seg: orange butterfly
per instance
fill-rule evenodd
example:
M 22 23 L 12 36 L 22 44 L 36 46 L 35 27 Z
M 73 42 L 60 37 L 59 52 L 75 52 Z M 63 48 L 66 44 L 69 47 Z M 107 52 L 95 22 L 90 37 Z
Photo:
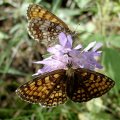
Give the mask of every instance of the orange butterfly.
M 31 37 L 36 40 L 40 42 L 41 43 L 42 43 L 46 46 L 55 44 L 58 40 L 58 35 L 62 32 L 66 33 L 67 34 L 73 34 L 73 33 L 64 22 L 55 15 L 50 12 L 44 8 L 39 5 L 35 4 L 31 4 L 33 5 L 29 5 L 27 12 L 27 17 L 29 22 L 28 26 L 28 30 Z
M 54 106 L 65 103 L 68 100 L 66 99 L 70 99 L 75 102 L 86 102 L 92 99 L 92 98 L 96 98 L 101 96 L 110 90 L 114 85 L 115 84 L 113 80 L 106 76 L 97 72 L 82 68 L 74 69 L 70 68 L 67 70 L 61 69 L 57 70 L 47 73 L 38 76 L 32 81 L 30 81 L 19 87 L 16 91 L 19 96 L 24 100 L 33 103 L 38 103 L 42 105 L 42 106 L 46 106 L 49 107 Z

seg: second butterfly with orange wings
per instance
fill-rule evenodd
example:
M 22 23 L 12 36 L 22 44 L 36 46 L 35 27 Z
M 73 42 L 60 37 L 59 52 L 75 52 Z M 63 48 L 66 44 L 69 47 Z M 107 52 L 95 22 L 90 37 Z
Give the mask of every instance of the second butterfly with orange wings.
M 40 6 L 36 4 L 33 4 L 29 5 L 27 12 L 27 17 L 29 22 L 28 26 L 28 30 L 31 37 L 36 40 L 40 42 L 41 43 L 42 43 L 47 47 L 51 45 L 54 45 L 57 41 L 58 43 L 58 35 L 62 32 L 66 33 L 67 34 L 72 34 L 72 32 L 64 22 L 55 15 L 50 12 L 46 9 L 41 6 Z

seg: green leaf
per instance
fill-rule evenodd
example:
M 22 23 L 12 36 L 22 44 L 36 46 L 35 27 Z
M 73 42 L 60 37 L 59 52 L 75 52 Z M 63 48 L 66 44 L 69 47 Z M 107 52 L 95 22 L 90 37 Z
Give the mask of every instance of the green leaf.
M 75 1 L 80 8 L 84 8 L 85 7 L 89 4 L 90 0 L 75 0 Z
M 2 73 L 2 74 L 6 72 L 6 73 L 15 75 L 26 76 L 26 74 L 20 71 L 13 68 L 10 68 L 6 71 L 2 71 L 4 70 L 0 69 L 0 73 Z
M 103 52 L 103 57 L 102 62 L 105 67 L 106 71 L 111 78 L 116 82 L 116 87 L 115 85 L 116 90 L 120 90 L 120 52 L 117 51 L 117 50 L 110 48 L 105 48 Z
M 120 35 L 113 35 L 109 38 L 108 42 L 109 40 L 109 44 L 115 47 L 116 47 L 120 48 Z

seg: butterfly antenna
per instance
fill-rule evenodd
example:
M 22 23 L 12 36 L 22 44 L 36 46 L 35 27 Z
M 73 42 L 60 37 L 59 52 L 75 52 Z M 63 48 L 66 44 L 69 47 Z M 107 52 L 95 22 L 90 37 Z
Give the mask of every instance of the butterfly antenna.
M 74 37 L 77 33 L 77 30 L 80 25 L 80 22 L 76 27 L 74 31 L 72 32 L 74 33 L 73 35 Z

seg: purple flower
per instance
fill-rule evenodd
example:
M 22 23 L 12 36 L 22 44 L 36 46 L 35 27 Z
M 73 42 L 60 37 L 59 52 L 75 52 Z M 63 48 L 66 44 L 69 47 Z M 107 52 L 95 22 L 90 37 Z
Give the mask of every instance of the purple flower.
M 48 52 L 52 55 L 51 56 L 41 61 L 33 62 L 39 64 L 43 64 L 44 66 L 43 68 L 38 70 L 34 75 L 37 75 L 42 74 L 46 72 L 50 72 L 59 69 L 67 69 L 67 65 L 70 64 L 72 64 L 72 68 L 75 69 L 80 68 L 84 68 L 88 69 L 93 70 L 96 68 L 102 69 L 101 68 L 103 67 L 97 62 L 96 57 L 97 57 L 101 55 L 101 51 L 97 51 L 102 45 L 101 43 L 91 42 L 87 47 L 83 49 L 81 44 L 77 45 L 74 49 L 72 46 L 72 39 L 71 35 L 67 35 L 63 32 L 59 34 L 59 44 L 56 45 L 52 47 L 48 48 Z

